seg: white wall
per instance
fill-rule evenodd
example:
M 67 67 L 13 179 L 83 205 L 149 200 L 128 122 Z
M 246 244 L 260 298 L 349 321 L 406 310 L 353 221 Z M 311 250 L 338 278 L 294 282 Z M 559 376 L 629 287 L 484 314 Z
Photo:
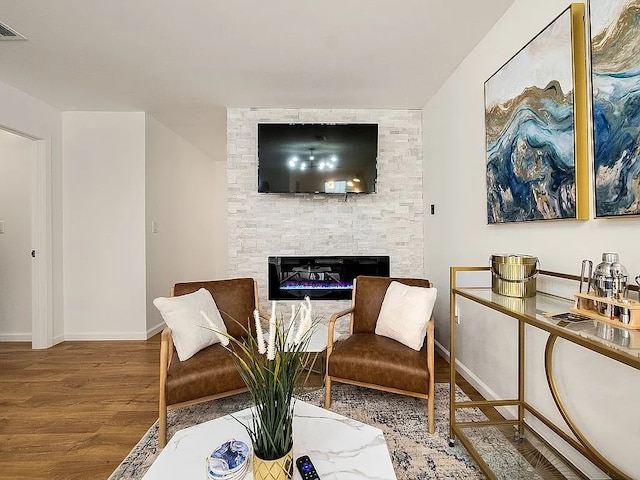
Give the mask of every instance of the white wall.
M 390 255 L 391 276 L 421 276 L 423 256 L 422 145 L 421 114 L 420 110 L 334 109 L 228 109 L 228 187 L 229 269 L 231 275 L 252 277 L 258 282 L 261 301 L 267 302 L 268 255 Z M 344 196 L 298 194 L 292 195 L 258 194 L 257 124 L 261 122 L 282 123 L 378 123 L 377 194 Z M 314 313 L 319 316 L 337 311 L 349 302 L 317 301 L 314 305 Z
M 0 233 L 0 340 L 30 341 L 32 325 L 31 312 L 31 257 L 29 253 L 32 247 L 31 238 L 31 168 L 36 152 L 36 145 L 34 141 L 0 129 L 0 221 L 4 221 L 4 233 Z
M 228 255 L 226 241 L 226 162 L 214 162 L 210 166 L 208 157 L 151 118 L 150 124 L 149 149 L 154 152 L 145 159 L 145 113 L 65 112 L 64 212 L 63 213 L 62 113 L 55 109 L 7 85 L 0 83 L 0 127 L 41 141 L 47 180 L 45 195 L 48 201 L 47 221 L 52 233 L 51 244 L 46 245 L 53 266 L 47 273 L 51 290 L 47 295 L 51 306 L 45 314 L 51 316 L 53 342 L 78 339 L 144 338 L 159 320 L 153 316 L 146 320 L 145 235 L 149 230 L 145 225 L 145 160 L 153 162 L 158 154 L 160 163 L 190 165 L 183 187 L 185 196 L 195 207 L 176 213 L 179 231 L 193 237 L 181 236 L 182 241 L 192 244 L 193 238 L 201 238 L 204 254 L 194 255 L 185 265 L 188 269 L 180 279 L 192 279 L 199 272 L 206 272 L 206 278 L 226 278 L 228 274 Z M 167 293 L 164 283 L 177 281 L 172 278 L 152 290 Z M 156 185 L 153 166 L 149 172 L 151 188 Z M 150 271 L 158 267 L 157 255 L 151 258 Z M 18 329 L 24 333 L 31 331 L 30 321 Z M 173 253 L 160 250 L 160 256 Z M 160 236 L 165 232 L 160 221 Z
M 146 339 L 145 230 L 145 113 L 64 112 L 63 117 L 64 190 L 64 280 L 65 284 L 64 307 L 64 336 L 66 340 L 89 339 Z
M 42 265 L 43 274 L 47 276 L 49 283 L 49 291 L 39 292 L 44 298 L 46 310 L 41 314 L 49 319 L 51 336 L 56 343 L 62 340 L 64 328 L 63 312 L 62 237 L 62 164 L 61 141 L 61 113 L 54 108 L 4 83 L 0 83 L 0 127 L 17 132 L 29 137 L 39 139 L 43 145 L 43 171 L 45 187 L 43 194 L 48 200 L 47 211 L 43 213 L 51 233 L 49 241 L 41 240 L 47 244 L 38 246 L 45 249 L 52 267 Z M 45 262 L 42 255 L 36 260 Z
M 581 259 L 592 259 L 598 264 L 602 251 L 618 252 L 633 278 L 640 270 L 637 235 L 640 225 L 640 218 L 603 220 L 539 222 L 515 224 L 487 225 L 485 178 L 484 108 L 483 83 L 567 6 L 569 2 L 516 0 L 513 5 L 423 109 L 425 204 L 436 204 L 436 215 L 425 216 L 425 273 L 443 293 L 449 286 L 449 267 L 453 265 L 487 265 L 490 254 L 502 252 L 523 253 L 539 256 L 543 269 L 579 274 Z M 559 348 L 556 365 L 561 390 L 570 392 L 568 403 L 590 434 L 590 439 L 611 460 L 622 467 L 634 478 L 640 477 L 640 458 L 635 451 L 640 432 L 640 418 L 636 414 L 640 388 L 640 372 L 575 348 Z M 512 395 L 516 355 L 513 322 L 461 301 L 462 322 L 458 331 L 458 358 L 476 377 L 487 394 Z M 545 341 L 530 331 L 531 347 L 528 353 L 528 373 L 531 384 L 545 386 L 541 350 Z M 449 344 L 448 295 L 440 295 L 436 309 L 436 338 L 446 349 Z M 554 409 L 550 397 L 532 391 L 539 408 L 547 412 Z
M 147 292 L 147 330 L 149 336 L 165 324 L 152 302 L 157 296 L 168 296 L 171 288 L 176 282 L 225 278 L 227 266 L 226 227 L 226 187 L 225 162 L 216 162 L 152 117 L 146 115 L 146 198 Z M 156 223 L 158 232 L 152 233 L 152 221 Z

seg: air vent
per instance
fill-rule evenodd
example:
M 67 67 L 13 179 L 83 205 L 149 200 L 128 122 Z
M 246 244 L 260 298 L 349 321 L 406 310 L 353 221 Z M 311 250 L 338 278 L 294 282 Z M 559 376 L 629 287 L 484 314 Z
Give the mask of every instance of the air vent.
M 15 30 L 0 22 L 0 41 L 5 40 L 27 40 L 27 38 L 22 35 Z

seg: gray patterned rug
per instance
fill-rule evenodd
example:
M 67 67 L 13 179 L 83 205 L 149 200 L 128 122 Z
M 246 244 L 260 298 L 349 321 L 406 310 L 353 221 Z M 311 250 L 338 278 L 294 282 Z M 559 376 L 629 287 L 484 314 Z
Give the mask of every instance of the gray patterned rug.
M 484 478 L 465 449 L 457 443 L 455 447 L 448 447 L 449 384 L 435 384 L 435 414 L 436 432 L 430 436 L 427 431 L 426 402 L 418 399 L 346 385 L 337 384 L 332 389 L 332 411 L 376 427 L 383 431 L 398 480 L 454 479 L 467 480 Z M 248 393 L 171 411 L 168 418 L 168 439 L 172 436 L 177 430 L 246 408 L 251 405 Z M 157 442 L 157 421 L 109 478 L 109 480 L 140 480 L 158 455 Z M 324 393 L 322 389 L 299 395 L 300 399 L 315 405 L 322 406 Z M 458 412 L 459 421 L 474 421 L 487 419 L 478 409 Z M 458 400 L 468 399 L 458 388 L 455 394 Z

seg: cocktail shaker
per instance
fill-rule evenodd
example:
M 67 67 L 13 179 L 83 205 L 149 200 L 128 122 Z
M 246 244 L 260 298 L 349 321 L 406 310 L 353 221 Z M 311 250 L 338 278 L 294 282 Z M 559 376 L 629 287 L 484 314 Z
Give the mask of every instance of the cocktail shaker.
M 628 275 L 626 268 L 619 262 L 619 257 L 617 253 L 602 253 L 602 262 L 595 267 L 591 281 L 594 292 L 597 296 L 613 299 L 623 299 L 627 291 Z M 613 305 L 602 302 L 595 302 L 600 314 L 608 316 L 612 318 L 619 313 L 615 309 Z

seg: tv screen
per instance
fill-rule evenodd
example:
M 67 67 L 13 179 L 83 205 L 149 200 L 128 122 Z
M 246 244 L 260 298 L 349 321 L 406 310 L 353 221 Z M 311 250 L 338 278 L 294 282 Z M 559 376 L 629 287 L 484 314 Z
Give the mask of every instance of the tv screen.
M 262 193 L 324 193 L 329 194 L 372 193 L 376 191 L 376 171 L 378 143 L 378 124 L 280 124 L 266 123 L 258 125 L 258 191 Z

